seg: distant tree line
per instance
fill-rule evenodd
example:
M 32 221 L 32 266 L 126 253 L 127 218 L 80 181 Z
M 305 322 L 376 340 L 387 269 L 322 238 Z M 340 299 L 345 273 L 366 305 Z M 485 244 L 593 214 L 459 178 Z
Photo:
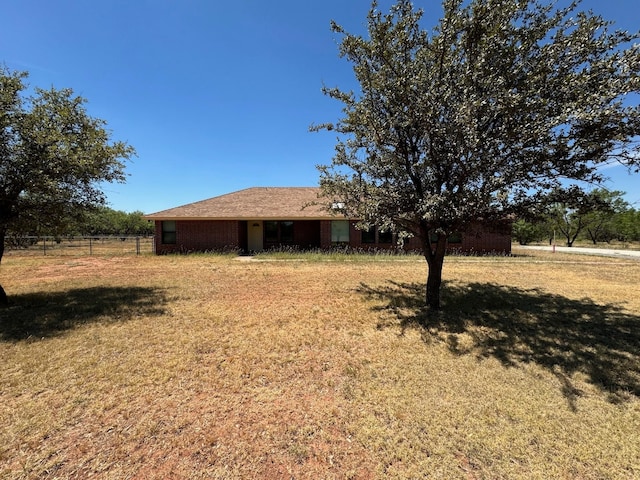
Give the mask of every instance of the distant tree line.
M 126 212 L 112 209 L 108 207 L 100 207 L 84 212 L 80 215 L 67 216 L 63 221 L 51 225 L 40 222 L 30 222 L 26 219 L 16 224 L 9 233 L 8 240 L 26 236 L 53 236 L 59 238 L 74 236 L 95 236 L 102 235 L 125 236 L 141 236 L 152 235 L 154 231 L 154 224 L 144 219 L 142 211 Z
M 512 232 L 514 240 L 523 245 L 535 242 L 546 241 L 552 242 L 555 236 L 556 242 L 571 247 L 576 240 L 586 240 L 595 245 L 601 242 L 617 241 L 622 242 L 640 241 L 640 210 L 636 210 L 622 198 L 623 192 L 597 189 L 587 194 L 568 195 L 564 201 L 554 202 L 541 213 L 531 218 L 521 218 L 514 222 Z
M 154 233 L 154 224 L 143 218 L 144 213 L 140 211 L 136 211 L 129 213 L 108 208 L 103 207 L 87 215 L 84 222 L 81 226 L 83 230 L 82 234 L 89 235 L 96 235 L 100 234 L 111 235 L 150 235 Z

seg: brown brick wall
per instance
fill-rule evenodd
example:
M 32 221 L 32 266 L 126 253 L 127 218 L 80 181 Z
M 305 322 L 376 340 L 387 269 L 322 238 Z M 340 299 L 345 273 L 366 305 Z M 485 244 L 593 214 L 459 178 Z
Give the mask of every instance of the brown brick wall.
M 510 223 L 506 222 L 503 224 L 488 227 L 484 225 L 478 224 L 473 225 L 469 231 L 463 234 L 461 243 L 449 243 L 447 248 L 449 252 L 477 253 L 502 253 L 509 254 L 511 251 L 511 227 Z M 361 248 L 365 249 L 369 248 L 382 249 L 395 248 L 395 245 L 383 244 L 363 244 L 361 241 L 363 233 L 355 228 L 356 222 L 352 222 L 350 226 L 350 245 L 355 248 Z M 405 240 L 404 245 L 404 251 L 422 251 L 422 242 L 417 237 L 412 237 Z
M 242 231 L 242 222 L 236 221 L 176 221 L 176 235 L 177 241 L 175 245 L 165 245 L 161 243 L 162 235 L 160 221 L 156 221 L 155 229 L 156 239 L 156 253 L 161 254 L 165 253 L 233 249 L 246 247 L 246 230 Z M 448 245 L 448 250 L 475 253 L 489 253 L 494 252 L 511 253 L 511 246 L 510 223 L 505 223 L 488 229 L 477 224 L 473 226 L 462 237 L 462 243 Z M 300 245 L 309 246 L 318 245 L 322 248 L 331 248 L 331 220 L 303 222 L 304 228 L 299 229 L 299 237 L 295 239 Z M 356 222 L 350 222 L 350 246 L 357 248 L 393 248 L 395 245 L 383 244 L 363 244 L 361 232 L 355 228 Z M 415 250 L 421 250 L 421 244 L 415 237 L 405 240 L 404 248 L 406 251 Z
M 320 221 L 303 221 L 294 221 L 294 244 L 303 249 L 309 249 L 318 248 L 320 245 Z
M 493 252 L 510 253 L 511 249 L 510 223 L 506 223 L 502 225 L 488 228 L 479 224 L 473 225 L 469 232 L 462 235 L 462 242 L 449 244 L 448 251 L 457 251 L 473 253 L 489 253 Z M 350 225 L 350 246 L 354 248 L 371 249 L 382 249 L 395 248 L 395 244 L 362 243 L 362 232 L 355 227 L 357 222 L 351 220 Z M 320 226 L 321 248 L 331 248 L 331 221 L 322 221 Z M 422 247 L 421 241 L 414 236 L 405 240 L 404 245 L 404 251 L 421 251 Z
M 459 249 L 465 252 L 476 253 L 490 253 L 495 252 L 510 253 L 511 242 L 511 238 L 496 233 L 482 232 L 483 233 L 472 234 L 463 236 L 463 240 Z
M 511 251 L 511 222 L 504 222 L 495 225 L 487 226 L 479 223 L 473 224 L 463 236 L 460 248 L 463 252 L 476 253 L 502 253 L 509 254 Z
M 327 249 L 331 247 L 331 220 L 324 220 L 320 222 L 320 248 Z
M 166 245 L 162 244 L 161 222 L 156 221 L 156 253 L 160 254 L 176 252 L 203 251 L 214 250 L 237 249 L 240 245 L 240 241 L 239 236 L 240 226 L 238 221 L 176 221 L 176 244 Z

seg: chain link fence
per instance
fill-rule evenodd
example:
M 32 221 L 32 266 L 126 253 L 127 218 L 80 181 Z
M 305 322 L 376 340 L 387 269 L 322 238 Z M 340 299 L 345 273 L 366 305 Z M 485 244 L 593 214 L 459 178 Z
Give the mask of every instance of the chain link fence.
M 5 256 L 40 255 L 64 256 L 95 255 L 137 255 L 153 253 L 155 249 L 154 236 L 85 236 L 63 237 L 37 236 L 25 236 L 21 237 L 9 237 L 5 239 Z

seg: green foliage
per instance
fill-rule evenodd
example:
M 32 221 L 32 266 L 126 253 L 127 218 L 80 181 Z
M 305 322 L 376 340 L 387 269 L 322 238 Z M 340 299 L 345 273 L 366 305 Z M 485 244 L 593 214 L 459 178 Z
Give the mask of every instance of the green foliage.
M 115 210 L 105 207 L 103 207 L 89 213 L 79 227 L 80 233 L 88 235 L 149 235 L 154 233 L 154 225 L 143 218 L 144 212 L 136 211 L 130 213 Z
M 345 214 L 362 220 L 362 226 L 374 224 L 388 230 L 407 232 L 422 239 L 429 268 L 428 292 L 432 280 L 432 306 L 438 306 L 437 292 L 447 236 L 479 218 L 489 220 L 526 212 L 546 201 L 549 195 L 566 183 L 598 185 L 603 179 L 599 166 L 615 161 L 637 170 L 639 154 L 640 106 L 624 106 L 629 95 L 640 92 L 640 45 L 634 43 L 640 35 L 608 29 L 610 23 L 595 14 L 576 12 L 579 1 L 564 10 L 529 0 L 444 0 L 444 16 L 431 32 L 421 29 L 422 11 L 415 11 L 410 0 L 398 0 L 387 15 L 381 13 L 374 2 L 368 16 L 368 38 L 348 33 L 334 21 L 331 28 L 342 36 L 340 55 L 350 61 L 361 90 L 354 92 L 325 87 L 324 93 L 344 104 L 344 117 L 335 124 L 327 123 L 311 128 L 337 131 L 339 138 L 331 165 L 319 165 L 321 186 L 330 204 L 341 203 Z M 439 239 L 435 251 L 428 240 L 434 232 Z
M 100 188 L 100 182 L 125 182 L 124 162 L 135 154 L 134 148 L 123 142 L 111 140 L 105 121 L 90 116 L 85 109 L 86 100 L 73 94 L 71 89 L 35 89 L 33 95 L 25 96 L 26 86 L 22 80 L 28 76 L 26 72 L 12 72 L 0 67 L 0 238 L 9 230 L 27 232 L 33 230 L 50 232 L 67 231 L 73 227 L 87 210 L 105 204 L 105 197 Z
M 513 238 L 522 244 L 554 238 L 554 233 L 565 238 L 567 245 L 571 246 L 575 240 L 581 239 L 591 241 L 594 245 L 600 242 L 608 242 L 615 240 L 624 242 L 640 240 L 640 212 L 630 207 L 628 203 L 623 199 L 623 192 L 600 189 L 596 189 L 587 194 L 579 192 L 564 192 L 564 198 L 556 197 L 557 202 L 548 207 L 546 213 L 530 221 L 520 220 L 513 223 Z
M 525 221 L 526 220 L 519 219 L 512 224 L 512 237 L 521 245 L 526 245 L 532 242 L 538 241 L 546 237 L 546 232 L 542 225 Z
M 575 241 L 580 238 L 585 238 L 596 244 L 600 241 L 609 241 L 616 237 L 616 220 L 618 216 L 629 209 L 629 205 L 622 198 L 623 192 L 596 189 L 588 193 L 573 189 L 555 193 L 556 202 L 550 205 L 544 217 L 535 224 L 545 231 L 550 238 L 556 233 L 565 238 L 567 246 L 572 246 Z
M 596 189 L 591 194 L 592 201 L 594 205 L 591 211 L 586 213 L 586 230 L 588 237 L 594 245 L 600 241 L 604 241 L 608 242 L 615 237 L 615 231 L 614 220 L 616 215 L 626 211 L 629 207 L 628 203 L 622 198 L 623 192 L 615 191 L 608 191 L 604 189 Z
M 613 226 L 615 238 L 620 241 L 640 241 L 640 211 L 631 208 L 617 214 L 613 217 L 611 222 Z

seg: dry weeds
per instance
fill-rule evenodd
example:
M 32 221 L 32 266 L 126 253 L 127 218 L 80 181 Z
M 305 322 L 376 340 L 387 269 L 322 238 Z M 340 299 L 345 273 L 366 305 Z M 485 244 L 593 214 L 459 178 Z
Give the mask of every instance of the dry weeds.
M 640 262 L 531 252 L 511 258 L 448 258 L 445 266 L 444 309 L 435 315 L 421 309 L 425 265 L 419 258 L 351 258 L 347 261 L 285 260 L 240 262 L 230 256 L 102 257 L 9 257 L 2 263 L 0 278 L 13 303 L 0 313 L 0 477 L 9 479 L 54 478 L 451 478 L 455 479 L 506 478 L 628 479 L 640 476 Z

